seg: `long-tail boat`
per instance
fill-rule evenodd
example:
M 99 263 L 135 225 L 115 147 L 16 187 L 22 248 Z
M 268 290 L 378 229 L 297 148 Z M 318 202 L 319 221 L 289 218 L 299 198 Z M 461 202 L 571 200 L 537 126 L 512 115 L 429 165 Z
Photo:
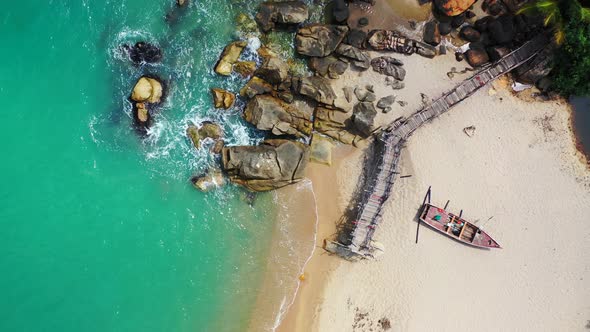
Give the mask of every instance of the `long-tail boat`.
M 456 215 L 429 203 L 424 203 L 420 215 L 420 220 L 439 232 L 444 234 L 453 239 L 472 246 L 482 248 L 501 248 L 500 246 L 493 238 L 480 228 Z

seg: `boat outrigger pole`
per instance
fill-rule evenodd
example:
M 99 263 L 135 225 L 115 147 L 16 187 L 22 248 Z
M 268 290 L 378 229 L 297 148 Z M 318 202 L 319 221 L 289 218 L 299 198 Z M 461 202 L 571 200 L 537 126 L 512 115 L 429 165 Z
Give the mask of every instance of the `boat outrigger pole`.
M 423 207 L 427 200 L 430 205 L 431 195 L 431 186 L 429 186 L 429 187 L 423 201 L 422 205 Z M 419 231 L 421 220 L 422 219 L 418 218 L 417 228 L 416 235 L 415 243 L 417 244 L 418 243 Z

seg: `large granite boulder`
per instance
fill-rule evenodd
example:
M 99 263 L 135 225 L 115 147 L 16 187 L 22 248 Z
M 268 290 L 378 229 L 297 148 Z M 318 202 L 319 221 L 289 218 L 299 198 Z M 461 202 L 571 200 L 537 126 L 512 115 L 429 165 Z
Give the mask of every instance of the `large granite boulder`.
M 405 78 L 406 72 L 403 66 L 403 62 L 400 60 L 390 56 L 381 56 L 371 60 L 371 65 L 373 70 L 381 74 L 394 77 L 397 81 L 403 81 Z
M 332 149 L 334 146 L 331 139 L 320 135 L 316 133 L 317 134 L 313 134 L 310 146 L 310 161 L 315 163 L 322 164 L 330 166 L 332 165 Z
M 459 15 L 469 9 L 477 0 L 434 0 L 434 3 L 439 10 L 444 14 L 448 16 L 454 16 Z
M 308 97 L 320 103 L 328 105 L 333 105 L 336 96 L 329 80 L 319 76 L 311 76 L 307 77 L 293 77 L 292 87 L 295 92 Z
M 271 84 L 276 85 L 280 84 L 285 81 L 289 78 L 289 67 L 287 63 L 278 57 L 274 56 L 269 56 L 265 58 L 263 63 L 260 68 L 255 71 L 254 75 L 259 77 Z
M 237 41 L 231 43 L 225 47 L 215 68 L 215 72 L 221 75 L 228 76 L 232 74 L 234 64 L 237 62 L 247 44 L 247 41 Z
M 312 125 L 311 119 L 313 111 L 313 105 L 307 104 L 302 99 L 292 104 L 288 104 L 279 99 L 269 95 L 258 95 L 249 101 L 244 111 L 244 119 L 261 130 L 269 130 L 276 135 L 292 135 L 298 137 L 304 137 L 311 135 Z
M 258 12 L 255 18 L 263 32 L 267 32 L 275 28 L 276 25 L 300 24 L 307 20 L 309 16 L 307 5 L 300 1 L 286 1 L 282 2 L 265 2 L 261 4 Z
M 228 175 L 231 182 L 241 185 L 252 191 L 267 191 L 283 187 L 301 180 L 309 159 L 309 146 L 296 141 L 277 139 L 265 140 L 261 145 L 255 146 L 242 146 L 224 147 L 222 153 L 222 162 L 223 168 Z
M 377 112 L 372 102 L 359 102 L 354 106 L 353 111 L 352 123 L 354 127 L 354 129 L 362 135 L 366 137 L 370 136 L 377 128 L 375 126 L 375 119 Z
M 322 57 L 330 55 L 342 41 L 346 35 L 349 29 L 347 26 L 314 24 L 298 29 L 296 36 L 296 49 L 298 53 L 309 56 Z
M 146 42 L 141 41 L 132 46 L 125 44 L 122 46 L 124 51 L 127 53 L 130 59 L 133 63 L 138 65 L 144 63 L 156 63 L 161 61 L 163 56 L 161 50 L 156 45 Z
M 240 95 L 243 97 L 251 98 L 257 95 L 262 94 L 270 93 L 273 89 L 271 84 L 258 77 L 252 77 L 240 91 Z
M 131 100 L 135 102 L 143 102 L 155 104 L 160 103 L 163 93 L 163 88 L 161 83 L 157 79 L 145 76 L 142 76 L 136 83 L 132 91 Z
M 234 94 L 228 91 L 222 89 L 216 88 L 212 88 L 211 91 L 213 95 L 215 108 L 220 108 L 229 109 L 234 103 L 236 98 Z

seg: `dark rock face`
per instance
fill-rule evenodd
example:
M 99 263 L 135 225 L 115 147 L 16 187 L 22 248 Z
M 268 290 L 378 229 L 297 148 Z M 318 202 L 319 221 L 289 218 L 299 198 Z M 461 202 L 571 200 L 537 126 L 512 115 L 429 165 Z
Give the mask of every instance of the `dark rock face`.
M 252 191 L 267 191 L 283 187 L 290 184 L 298 182 L 303 178 L 304 172 L 309 160 L 309 147 L 299 142 L 279 139 L 265 140 L 260 146 L 244 146 L 224 147 L 222 151 L 222 165 L 224 170 L 228 175 L 231 182 L 241 185 Z
M 349 64 L 333 56 L 329 56 L 327 57 L 316 57 L 310 58 L 309 63 L 310 69 L 322 76 L 331 78 L 336 79 L 345 72 Z
M 439 22 L 438 26 L 439 32 L 441 35 L 445 36 L 451 33 L 451 32 L 453 28 L 450 23 L 446 22 Z
M 303 27 L 298 30 L 296 36 L 296 49 L 298 53 L 309 56 L 322 57 L 330 55 L 342 41 L 348 32 L 348 27 L 336 25 L 327 25 L 316 24 L 304 27 Z
M 255 18 L 261 29 L 265 32 L 272 30 L 278 24 L 286 25 L 287 24 L 299 24 L 308 19 L 309 15 L 307 5 L 300 1 L 287 1 L 283 2 L 266 2 L 261 4 L 258 12 Z
M 451 22 L 451 26 L 454 28 L 457 28 L 461 26 L 465 22 L 466 18 L 466 14 L 464 13 L 453 17 L 453 18 Z
M 361 49 L 365 47 L 365 42 L 367 38 L 367 35 L 363 30 L 351 29 L 346 38 L 346 43 L 357 48 Z
M 553 68 L 553 62 L 554 54 L 552 49 L 547 48 L 532 59 L 526 63 L 517 68 L 514 72 L 517 80 L 522 83 L 537 84 L 550 73 Z
M 297 77 L 293 78 L 292 87 L 293 91 L 310 98 L 320 103 L 328 105 L 333 105 L 336 96 L 328 79 L 318 76 L 311 76 L 309 77 L 302 77 L 304 78 Z
M 395 58 L 388 56 L 382 56 L 372 59 L 371 63 L 373 70 L 381 74 L 394 77 L 396 80 L 403 81 L 405 78 L 406 72 L 403 67 L 403 62 Z
M 505 44 L 511 42 L 515 36 L 515 32 L 513 20 L 511 16 L 502 16 L 495 20 L 494 20 L 488 24 L 487 28 L 490 34 L 492 40 L 499 44 Z
M 494 46 L 488 48 L 487 51 L 491 61 L 497 61 L 511 52 L 509 48 L 501 46 Z
M 333 9 L 332 13 L 335 20 L 336 21 L 340 23 L 346 23 L 349 17 L 350 12 L 346 0 L 334 0 L 333 3 Z
M 506 14 L 508 11 L 508 9 L 502 0 L 484 0 L 482 5 L 482 9 L 487 13 L 493 16 L 496 16 Z
M 261 130 L 269 130 L 276 135 L 290 135 L 298 137 L 303 137 L 311 135 L 312 124 L 311 119 L 313 111 L 313 106 L 304 107 L 303 102 L 299 105 L 291 105 L 286 103 L 279 99 L 269 95 L 258 95 L 249 101 L 244 111 L 244 119 Z
M 477 30 L 474 28 L 470 26 L 466 26 L 461 29 L 460 34 L 461 38 L 467 41 L 472 42 L 477 42 L 481 41 L 481 33 Z
M 340 44 L 335 51 L 335 53 L 342 57 L 349 59 L 353 64 L 355 66 L 364 69 L 368 69 L 370 66 L 370 57 L 367 52 L 361 50 L 353 46 L 345 44 Z
M 494 21 L 494 18 L 489 16 L 486 16 L 482 18 L 477 20 L 476 21 L 474 24 L 475 29 L 476 29 L 481 33 L 483 33 L 487 31 L 488 24 L 493 21 Z
M 424 42 L 429 44 L 435 46 L 439 44 L 441 40 L 441 36 L 439 30 L 439 28 L 437 22 L 433 20 L 434 21 L 430 21 L 425 25 L 423 38 Z
M 377 112 L 372 102 L 360 102 L 353 107 L 353 113 L 352 122 L 355 130 L 359 132 L 362 135 L 366 137 L 370 136 L 373 131 L 377 129 L 375 126 L 374 122 Z
M 474 4 L 476 0 L 434 0 L 434 4 L 435 4 L 438 10 L 439 10 L 447 16 L 455 16 L 460 14 L 464 12 L 470 8 Z
M 478 67 L 483 65 L 488 62 L 489 62 L 489 57 L 487 53 L 484 49 L 471 49 L 466 52 L 465 53 L 465 57 L 468 63 L 473 67 Z
M 144 42 L 138 42 L 132 46 L 125 44 L 122 46 L 123 50 L 127 53 L 130 59 L 134 64 L 151 63 L 156 63 L 161 61 L 163 56 L 161 50 L 156 46 L 150 43 Z

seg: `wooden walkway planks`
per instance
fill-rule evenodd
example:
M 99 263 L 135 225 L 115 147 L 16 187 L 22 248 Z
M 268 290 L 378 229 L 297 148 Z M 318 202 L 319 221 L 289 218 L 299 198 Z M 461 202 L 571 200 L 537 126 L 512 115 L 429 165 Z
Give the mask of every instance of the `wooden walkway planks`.
M 482 87 L 504 74 L 528 61 L 545 47 L 547 40 L 545 36 L 538 36 L 533 39 L 495 63 L 485 67 L 468 79 L 459 84 L 452 90 L 405 120 L 397 120 L 390 124 L 377 138 L 376 143 L 382 145 L 382 153 L 379 160 L 368 175 L 367 188 L 362 196 L 356 220 L 352 221 L 353 227 L 350 244 L 344 247 L 355 255 L 362 257 L 372 257 L 373 247 L 371 241 L 376 228 L 382 220 L 382 209 L 390 195 L 397 175 L 397 170 L 404 142 L 409 138 L 414 131 L 425 123 L 444 113 L 454 106 L 470 96 Z

